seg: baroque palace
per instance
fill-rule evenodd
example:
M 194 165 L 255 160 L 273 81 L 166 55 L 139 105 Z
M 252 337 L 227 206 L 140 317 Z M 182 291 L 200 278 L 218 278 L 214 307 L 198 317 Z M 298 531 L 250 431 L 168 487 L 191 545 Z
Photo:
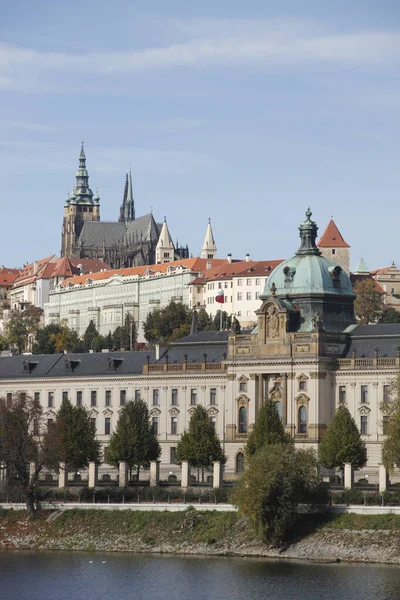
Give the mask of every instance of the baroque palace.
M 151 352 L 126 352 L 0 357 L 0 398 L 20 391 L 38 399 L 43 403 L 45 418 L 51 422 L 64 397 L 75 403 L 87 405 L 95 422 L 99 439 L 105 447 L 117 422 L 120 408 L 129 400 L 141 397 L 148 403 L 153 425 L 162 447 L 161 466 L 162 477 L 175 472 L 179 477 L 179 469 L 175 464 L 175 448 L 181 434 L 187 427 L 195 404 L 204 405 L 214 423 L 228 457 L 225 472 L 227 478 L 232 478 L 243 469 L 243 449 L 260 407 L 267 397 L 274 400 L 287 430 L 291 432 L 297 445 L 316 449 L 338 406 L 346 403 L 366 443 L 367 465 L 358 477 L 368 476 L 372 482 L 378 478 L 378 467 L 381 462 L 381 446 L 385 433 L 385 420 L 379 409 L 381 401 L 390 394 L 390 383 L 400 370 L 400 325 L 357 325 L 354 316 L 354 294 L 349 276 L 343 267 L 323 255 L 316 244 L 317 227 L 309 209 L 300 227 L 300 246 L 294 257 L 278 264 L 268 277 L 257 312 L 257 325 L 251 333 L 237 334 L 226 332 L 197 332 L 195 318 L 189 336 L 164 349 L 158 348 Z

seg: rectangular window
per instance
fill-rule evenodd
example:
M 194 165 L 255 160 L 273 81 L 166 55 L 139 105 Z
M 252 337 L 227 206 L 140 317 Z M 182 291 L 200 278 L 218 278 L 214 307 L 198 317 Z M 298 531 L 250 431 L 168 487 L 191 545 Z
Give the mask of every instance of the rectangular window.
M 38 419 L 34 419 L 33 424 L 33 435 L 35 436 L 39 436 L 40 433 L 39 428 L 39 421 Z
M 242 294 L 243 293 L 239 292 L 237 294 L 237 299 L 238 301 L 242 301 Z
M 339 388 L 339 403 L 342 404 L 346 403 L 346 386 L 344 385 L 340 385 Z
M 197 399 L 197 389 L 193 388 L 191 390 L 190 400 L 190 404 L 192 405 L 196 405 Z
M 251 292 L 247 292 L 246 294 L 246 298 L 247 300 L 251 300 L 252 299 L 252 295 Z
M 306 381 L 304 380 L 300 381 L 299 382 L 299 390 L 305 391 L 307 386 L 306 385 Z
M 34 401 L 36 402 L 40 402 L 40 392 L 34 392 Z
M 157 435 L 158 433 L 158 417 L 152 417 L 152 425 L 153 433 Z
M 361 385 L 361 403 L 368 403 L 368 386 L 366 385 Z
M 239 390 L 242 392 L 246 392 L 247 390 L 247 382 L 240 382 L 239 385 Z
M 77 391 L 76 394 L 76 405 L 78 406 L 82 406 L 82 391 Z
M 63 400 L 68 400 L 68 391 L 63 391 L 62 394 L 62 400 L 65 401 Z
M 171 447 L 170 450 L 170 464 L 176 464 L 176 447 Z
M 390 399 L 390 385 L 384 385 L 383 388 L 383 401 L 388 402 Z
M 120 406 L 124 406 L 126 403 L 126 390 L 120 390 Z
M 171 434 L 177 434 L 178 432 L 178 418 L 173 416 L 172 418 L 171 416 Z
M 91 393 L 91 406 L 96 406 L 97 404 L 97 392 L 96 390 L 92 390 Z
M 106 390 L 105 393 L 105 406 L 111 406 L 111 390 Z
M 390 419 L 390 417 L 388 416 L 383 416 L 382 425 L 382 429 L 383 435 L 388 435 L 388 427 Z
M 159 403 L 159 389 L 153 389 L 153 405 L 158 405 Z
M 260 292 L 255 292 L 255 298 L 256 300 L 260 299 Z
M 104 431 L 105 435 L 109 435 L 110 434 L 111 424 L 111 419 L 110 417 L 106 417 L 105 420 L 105 424 Z
M 261 280 L 260 278 L 256 278 L 255 283 L 257 286 L 260 285 L 261 285 Z
M 54 392 L 48 392 L 48 407 L 52 408 L 54 405 Z
M 211 388 L 210 391 L 210 405 L 216 405 L 217 402 L 216 399 L 217 392 L 216 388 Z
M 214 428 L 215 430 L 216 428 L 216 418 L 215 416 L 211 416 L 210 419 L 211 422 Z
M 11 407 L 12 403 L 12 393 L 7 393 L 6 398 L 6 404 L 8 408 Z
M 50 418 L 50 419 L 47 420 L 47 426 L 48 430 L 53 426 L 54 422 L 54 420 Z
M 95 419 L 94 417 L 90 419 L 91 423 L 95 430 L 96 432 L 96 417 Z
M 242 286 L 242 281 L 243 280 L 239 279 L 237 281 L 237 286 Z
M 332 255 L 335 255 L 336 251 L 336 249 L 332 249 Z
M 252 284 L 252 279 L 247 279 L 247 286 L 251 286 Z
M 141 391 L 139 390 L 135 390 L 135 401 L 140 401 L 141 399 Z
M 173 388 L 171 391 L 171 404 L 176 406 L 177 404 L 178 406 L 178 390 L 177 388 Z
M 366 415 L 362 415 L 361 418 L 361 428 L 360 428 L 362 436 L 363 435 L 367 435 L 368 433 L 368 416 Z

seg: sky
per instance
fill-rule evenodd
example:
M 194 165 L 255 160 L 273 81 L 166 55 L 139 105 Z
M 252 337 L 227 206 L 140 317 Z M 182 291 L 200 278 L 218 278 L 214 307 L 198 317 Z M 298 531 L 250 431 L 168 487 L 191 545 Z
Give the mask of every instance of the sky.
M 199 254 L 210 217 L 220 256 L 244 257 L 246 253 L 259 260 L 289 258 L 299 248 L 298 227 L 309 205 L 322 233 L 332 216 L 350 247 L 353 270 L 361 255 L 371 269 L 400 263 L 399 233 L 400 147 L 400 5 L 398 0 L 203 0 L 116 0 L 109 2 L 94 0 L 0 0 L 0 264 L 15 267 L 60 252 L 64 198 L 74 185 L 80 145 L 84 139 L 91 189 L 99 190 L 102 220 L 117 220 L 127 171 L 131 166 L 137 217 L 153 211 L 158 222 L 165 216 L 173 239 L 188 245 L 193 255 Z

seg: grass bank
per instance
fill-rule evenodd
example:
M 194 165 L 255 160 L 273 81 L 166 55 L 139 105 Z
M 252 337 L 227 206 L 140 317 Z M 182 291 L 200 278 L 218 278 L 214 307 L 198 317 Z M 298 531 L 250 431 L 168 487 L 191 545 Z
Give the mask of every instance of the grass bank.
M 144 512 L 87 510 L 83 511 L 75 510 L 56 513 L 42 513 L 33 521 L 29 521 L 23 511 L 0 511 L 0 548 L 27 549 L 146 552 L 186 554 L 259 556 L 327 561 L 348 561 L 393 563 L 400 564 L 400 516 L 390 515 L 340 515 L 336 516 L 318 515 L 302 516 L 288 544 L 283 548 L 276 548 L 262 542 L 254 534 L 247 521 L 235 513 L 226 513 L 214 511 L 202 512 L 189 508 L 184 512 Z

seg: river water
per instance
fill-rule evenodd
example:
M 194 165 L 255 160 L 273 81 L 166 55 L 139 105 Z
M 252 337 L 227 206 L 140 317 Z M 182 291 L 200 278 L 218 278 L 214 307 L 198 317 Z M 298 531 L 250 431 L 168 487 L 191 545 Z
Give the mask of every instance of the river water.
M 0 552 L 0 600 L 7 600 L 238 600 L 334 600 L 398 600 L 400 596 L 400 567 L 367 565 L 329 564 L 271 561 L 260 559 L 159 556 L 126 554 L 111 554 L 56 552 L 8 552 Z

